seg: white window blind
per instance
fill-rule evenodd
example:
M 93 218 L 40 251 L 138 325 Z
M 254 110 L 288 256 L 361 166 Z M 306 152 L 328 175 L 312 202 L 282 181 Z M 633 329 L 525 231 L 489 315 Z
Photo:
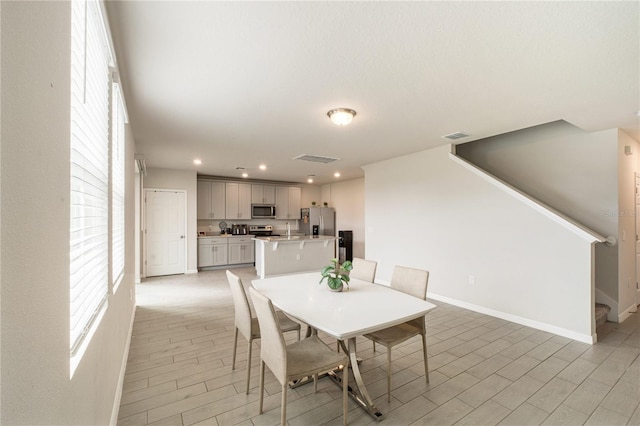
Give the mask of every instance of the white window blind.
M 76 354 L 106 305 L 109 286 L 108 272 L 109 158 L 109 130 L 110 52 L 99 4 L 95 1 L 71 1 L 72 17 L 71 103 L 71 159 L 70 200 L 71 213 L 70 224 L 70 348 L 72 356 Z
M 124 102 L 119 83 L 114 83 L 112 87 L 112 140 L 111 155 L 112 177 L 112 277 L 114 288 L 118 285 L 124 274 L 125 248 L 124 225 L 125 171 L 125 125 L 126 121 L 125 116 Z

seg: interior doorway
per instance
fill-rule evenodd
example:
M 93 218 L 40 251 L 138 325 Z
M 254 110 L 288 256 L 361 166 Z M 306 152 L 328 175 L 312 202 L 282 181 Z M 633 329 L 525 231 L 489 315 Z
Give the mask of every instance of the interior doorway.
M 635 244 L 636 266 L 636 277 L 635 281 L 636 289 L 636 304 L 640 305 L 640 260 L 640 176 L 636 171 L 635 176 Z
M 145 255 L 146 277 L 153 276 L 181 274 L 185 273 L 186 259 L 186 195 L 185 191 L 154 189 L 145 189 Z

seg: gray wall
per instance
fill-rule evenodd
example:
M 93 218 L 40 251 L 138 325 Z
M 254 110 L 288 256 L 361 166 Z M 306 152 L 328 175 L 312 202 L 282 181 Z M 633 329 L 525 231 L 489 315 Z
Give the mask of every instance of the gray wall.
M 108 308 L 74 375 L 70 379 L 69 336 L 69 240 L 70 209 L 69 205 L 70 173 L 70 28 L 71 10 L 69 2 L 1 2 L 1 108 L 2 112 L 1 145 L 1 286 L 0 291 L 1 357 L 0 424 L 31 424 L 102 425 L 110 422 L 119 401 L 120 380 L 123 376 L 129 335 L 134 313 L 134 270 L 131 240 L 125 242 L 126 257 L 124 278 L 116 293 L 110 296 Z M 133 236 L 133 146 L 130 140 L 127 147 L 126 198 L 125 226 L 126 236 Z

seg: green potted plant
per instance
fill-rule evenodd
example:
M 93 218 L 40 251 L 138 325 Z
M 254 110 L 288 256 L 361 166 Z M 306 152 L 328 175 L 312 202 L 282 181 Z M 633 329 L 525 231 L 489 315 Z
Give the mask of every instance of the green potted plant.
M 319 283 L 320 285 L 326 278 L 328 287 L 333 291 L 339 292 L 342 291 L 344 286 L 348 287 L 349 279 L 350 281 L 349 273 L 353 268 L 351 261 L 346 261 L 342 264 L 339 264 L 338 259 L 335 258 L 331 260 L 331 264 L 324 267 L 321 271 L 322 278 Z

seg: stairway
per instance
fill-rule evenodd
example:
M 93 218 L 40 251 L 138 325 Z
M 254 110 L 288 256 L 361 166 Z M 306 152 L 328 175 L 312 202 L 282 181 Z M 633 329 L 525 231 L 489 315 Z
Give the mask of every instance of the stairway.
M 607 316 L 611 308 L 607 305 L 605 304 L 597 303 L 596 302 L 595 307 L 596 329 L 607 322 Z

